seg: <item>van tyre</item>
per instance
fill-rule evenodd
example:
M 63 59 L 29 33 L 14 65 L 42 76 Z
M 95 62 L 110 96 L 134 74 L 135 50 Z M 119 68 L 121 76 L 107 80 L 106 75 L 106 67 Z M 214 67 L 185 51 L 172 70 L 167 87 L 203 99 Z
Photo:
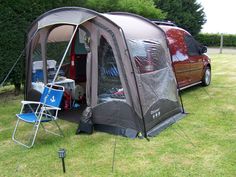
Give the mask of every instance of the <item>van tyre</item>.
M 204 75 L 202 80 L 202 84 L 203 86 L 207 86 L 210 85 L 211 81 L 211 70 L 209 66 L 207 66 L 205 70 Z

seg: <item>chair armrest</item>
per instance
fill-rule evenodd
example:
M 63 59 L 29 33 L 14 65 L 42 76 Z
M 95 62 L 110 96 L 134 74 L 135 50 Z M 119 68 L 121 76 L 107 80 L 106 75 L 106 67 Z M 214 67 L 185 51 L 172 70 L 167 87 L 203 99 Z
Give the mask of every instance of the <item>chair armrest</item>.
M 23 113 L 24 110 L 27 105 L 28 105 L 29 109 L 30 107 L 31 112 L 37 112 L 37 111 L 41 104 L 40 102 L 32 101 L 21 101 L 22 105 L 21 112 L 19 113 Z M 37 105 L 37 107 L 33 108 L 32 107 L 31 105 Z
M 48 117 L 48 116 L 54 119 L 57 119 L 57 115 L 59 110 L 61 110 L 61 108 L 49 106 L 45 106 L 41 107 L 41 109 L 42 113 L 40 113 L 44 116 Z M 51 111 L 56 111 L 53 113 L 49 111 Z
M 43 111 L 47 110 L 45 111 L 50 110 L 61 110 L 61 108 L 55 107 L 49 106 L 51 107 L 47 106 L 45 106 L 41 108 Z
M 26 104 L 42 104 L 40 102 L 32 101 L 21 101 L 21 103 L 25 105 Z

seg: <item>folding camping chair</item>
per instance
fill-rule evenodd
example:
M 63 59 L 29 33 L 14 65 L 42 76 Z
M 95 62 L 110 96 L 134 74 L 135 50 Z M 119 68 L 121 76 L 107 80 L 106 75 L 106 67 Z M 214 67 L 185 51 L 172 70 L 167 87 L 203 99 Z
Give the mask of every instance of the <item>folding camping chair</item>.
M 22 101 L 22 106 L 20 114 L 16 114 L 17 118 L 18 118 L 12 137 L 13 141 L 28 148 L 31 148 L 34 144 L 35 139 L 37 135 L 39 128 L 40 124 L 42 126 L 45 131 L 54 134 L 54 135 L 63 136 L 63 133 L 58 124 L 56 121 L 58 113 L 60 109 L 60 105 L 63 95 L 64 91 L 64 87 L 63 86 L 55 85 L 46 85 L 44 89 L 39 102 L 29 101 Z M 16 134 L 18 126 L 20 121 L 27 123 L 33 124 L 33 128 L 31 137 L 28 144 L 24 144 L 24 143 L 16 139 Z M 60 133 L 59 134 L 52 131 L 47 130 L 41 123 L 51 122 L 49 121 L 53 121 L 57 127 Z

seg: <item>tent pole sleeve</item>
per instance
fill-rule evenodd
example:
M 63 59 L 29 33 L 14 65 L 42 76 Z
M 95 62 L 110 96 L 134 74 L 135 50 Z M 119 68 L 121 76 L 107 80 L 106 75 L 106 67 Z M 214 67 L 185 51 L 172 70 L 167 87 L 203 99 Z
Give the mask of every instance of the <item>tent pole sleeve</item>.
M 70 40 L 68 44 L 66 49 L 62 58 L 59 66 L 56 73 L 52 82 L 52 85 L 54 85 L 56 79 L 59 73 L 61 67 L 63 63 L 65 58 L 70 46 L 77 31 L 79 24 L 77 25 L 76 26 Z

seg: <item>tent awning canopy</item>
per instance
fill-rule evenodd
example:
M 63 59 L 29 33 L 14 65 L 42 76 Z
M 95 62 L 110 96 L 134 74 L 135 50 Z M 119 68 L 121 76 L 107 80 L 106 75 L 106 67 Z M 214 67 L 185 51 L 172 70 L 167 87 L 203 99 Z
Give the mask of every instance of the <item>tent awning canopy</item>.
M 78 25 L 84 23 L 84 22 L 96 17 L 96 15 L 94 11 L 82 10 L 77 10 L 73 8 L 67 9 L 65 7 L 65 11 L 61 11 L 55 12 L 43 17 L 37 22 L 38 26 L 38 29 L 45 28 L 43 27 L 59 24 L 65 24 Z M 47 12 L 50 13 L 51 11 Z
M 127 39 L 140 39 L 153 40 L 153 38 L 163 36 L 164 32 L 158 27 L 150 21 L 140 16 L 123 12 L 111 13 L 99 13 L 92 10 L 78 7 L 64 7 L 62 8 L 54 9 L 38 17 L 34 22 L 30 28 L 31 34 L 29 31 L 29 34 L 33 35 L 34 31 L 38 31 L 46 27 L 60 25 L 72 25 L 76 26 L 84 23 L 99 16 L 100 17 L 108 21 L 119 28 L 123 31 Z M 143 26 L 145 26 L 145 31 L 148 31 L 148 33 L 143 31 Z M 159 30 L 156 29 L 159 28 Z

